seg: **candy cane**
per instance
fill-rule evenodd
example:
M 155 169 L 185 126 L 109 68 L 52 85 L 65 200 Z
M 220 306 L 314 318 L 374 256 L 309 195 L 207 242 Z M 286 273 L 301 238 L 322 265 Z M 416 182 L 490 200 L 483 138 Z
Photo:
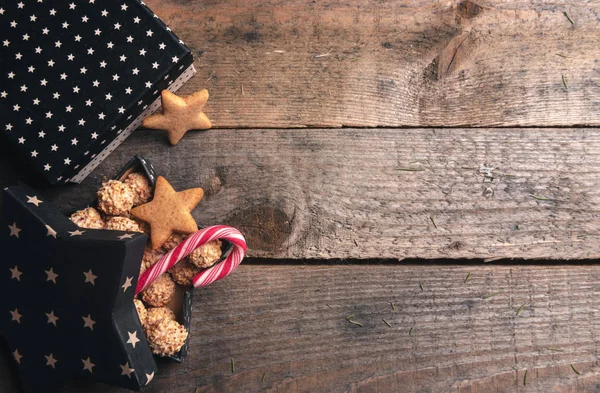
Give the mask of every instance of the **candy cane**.
M 226 276 L 236 269 L 245 256 L 247 249 L 246 243 L 244 237 L 237 229 L 231 227 L 220 225 L 216 225 L 202 229 L 189 236 L 182 242 L 170 251 L 139 277 L 136 289 L 136 294 L 142 291 L 159 277 L 177 263 L 186 257 L 197 248 L 213 240 L 218 239 L 227 240 L 233 244 L 234 248 L 228 257 L 219 263 L 201 272 L 192 279 L 193 286 L 197 288 L 206 286 Z

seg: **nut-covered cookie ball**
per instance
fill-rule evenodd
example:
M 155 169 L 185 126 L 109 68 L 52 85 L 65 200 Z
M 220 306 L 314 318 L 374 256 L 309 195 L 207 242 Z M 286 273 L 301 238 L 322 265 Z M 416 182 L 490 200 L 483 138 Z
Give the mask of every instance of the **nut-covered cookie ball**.
M 97 191 L 98 204 L 98 208 L 103 212 L 108 215 L 120 216 L 127 215 L 133 206 L 134 197 L 134 193 L 128 185 L 120 181 L 114 180 L 110 180 L 102 184 L 104 185 Z
M 180 234 L 174 233 L 173 233 L 162 246 L 166 251 L 169 251 L 174 248 L 185 239 L 185 236 Z
M 144 327 L 147 329 L 151 327 L 164 320 L 177 321 L 174 312 L 170 308 L 166 307 L 157 307 L 155 308 L 151 308 L 147 309 L 147 314 Z
M 137 222 L 129 218 L 125 217 L 120 217 L 116 216 L 114 217 L 110 217 L 106 222 L 105 229 L 110 230 L 126 231 L 135 232 L 139 232 L 143 233 L 142 229 Z
M 216 239 L 205 244 L 199 247 L 192 252 L 188 255 L 188 259 L 191 263 L 200 268 L 207 268 L 213 265 L 221 256 L 221 240 Z
M 78 211 L 74 213 L 70 216 L 70 220 L 81 228 L 94 229 L 104 229 L 105 223 L 99 212 L 95 208 L 89 207 Z
M 147 311 L 143 303 L 138 299 L 134 299 L 134 303 L 141 323 L 142 323 L 142 326 L 145 326 L 147 319 Z
M 188 335 L 188 333 L 182 325 L 175 321 L 169 320 L 163 320 L 148 329 L 147 334 L 148 341 L 153 353 L 162 356 L 168 356 L 173 355 L 179 351 L 184 345 Z
M 164 250 L 160 249 L 161 248 L 154 250 L 149 246 L 147 246 L 144 251 L 142 262 L 143 271 L 149 268 L 157 262 L 160 258 L 166 254 Z
M 153 189 L 149 181 L 144 174 L 140 173 L 130 173 L 123 182 L 128 185 L 129 185 L 132 190 L 134 194 L 134 198 L 133 205 L 136 206 L 149 202 L 152 197 Z
M 176 285 L 168 274 L 164 274 L 160 276 L 149 286 L 142 292 L 142 300 L 152 307 L 161 307 L 169 303 L 175 292 Z
M 178 284 L 185 286 L 192 286 L 192 280 L 195 275 L 198 274 L 201 269 L 190 263 L 186 259 L 176 264 L 168 271 L 174 281 Z

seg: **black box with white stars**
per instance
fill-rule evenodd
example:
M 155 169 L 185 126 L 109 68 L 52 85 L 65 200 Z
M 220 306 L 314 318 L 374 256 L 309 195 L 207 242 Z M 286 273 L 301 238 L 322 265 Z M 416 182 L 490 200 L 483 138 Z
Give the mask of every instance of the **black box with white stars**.
M 139 126 L 143 120 L 160 106 L 160 91 L 164 89 L 175 91 L 194 74 L 192 53 L 143 2 L 132 0 L 0 0 L 0 130 L 2 143 L 9 143 L 19 151 L 22 158 L 52 184 L 81 181 L 109 154 Z

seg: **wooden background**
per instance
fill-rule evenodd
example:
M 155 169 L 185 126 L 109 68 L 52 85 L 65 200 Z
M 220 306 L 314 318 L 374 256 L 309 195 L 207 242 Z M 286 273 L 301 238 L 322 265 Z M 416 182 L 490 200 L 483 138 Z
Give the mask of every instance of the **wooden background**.
M 64 210 L 91 201 L 101 179 L 112 176 L 136 152 L 147 156 L 177 189 L 201 186 L 208 194 L 194 214 L 200 225 L 222 223 L 237 226 L 248 236 L 249 257 L 235 274 L 196 294 L 190 355 L 183 365 L 163 364 L 148 392 L 600 392 L 600 266 L 595 264 L 600 254 L 600 4 L 583 1 L 339 1 L 147 0 L 148 5 L 194 50 L 198 74 L 180 90 L 183 95 L 207 87 L 211 96 L 206 112 L 216 129 L 188 134 L 176 147 L 169 147 L 162 132 L 140 130 L 127 140 L 81 185 L 43 191 Z M 0 153 L 0 186 L 31 178 L 24 168 L 14 168 L 9 150 Z M 0 392 L 19 391 L 8 358 L 0 356 Z M 123 392 L 104 385 L 77 381 L 66 392 Z M 345 320 L 351 313 L 362 328 Z

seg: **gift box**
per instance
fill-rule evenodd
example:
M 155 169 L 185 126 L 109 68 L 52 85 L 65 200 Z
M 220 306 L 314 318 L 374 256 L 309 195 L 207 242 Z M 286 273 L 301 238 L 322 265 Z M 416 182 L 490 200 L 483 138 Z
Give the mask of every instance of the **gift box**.
M 47 1 L 22 0 L 17 2 L 3 2 L 0 8 L 0 56 L 2 63 L 0 78 L 0 129 L 4 142 L 13 145 L 23 159 L 52 184 L 81 181 L 141 124 L 143 120 L 160 106 L 160 91 L 164 89 L 175 91 L 195 73 L 191 51 L 141 2 L 133 0 Z
M 18 367 L 26 392 L 52 392 L 60 390 L 72 379 L 85 377 L 135 390 L 139 390 L 151 382 L 156 372 L 156 365 L 133 301 L 136 291 L 147 235 L 143 233 L 80 228 L 67 218 L 69 212 L 60 212 L 29 187 L 23 185 L 5 188 L 0 218 L 0 246 L 5 251 L 0 263 L 0 309 L 7 313 L 0 320 L 0 333 L 5 339 Z M 175 313 L 177 319 L 189 333 L 193 289 L 178 287 L 169 306 Z M 137 155 L 121 171 L 116 178 L 120 180 L 135 172 L 144 174 L 152 186 L 158 177 L 151 163 Z M 186 358 L 189 335 L 179 352 L 169 358 L 179 363 Z M 221 262 L 230 256 L 234 244 L 223 239 Z

